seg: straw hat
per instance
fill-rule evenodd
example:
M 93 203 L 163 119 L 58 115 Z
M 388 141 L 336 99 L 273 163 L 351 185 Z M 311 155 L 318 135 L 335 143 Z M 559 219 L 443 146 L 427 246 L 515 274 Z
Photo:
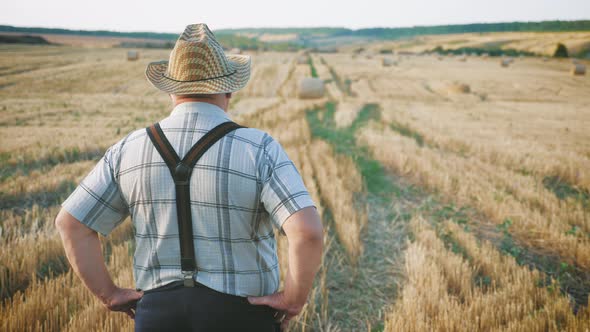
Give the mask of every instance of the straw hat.
M 171 53 L 168 61 L 153 62 L 148 65 L 146 71 L 146 77 L 153 86 L 168 93 L 180 95 L 187 94 L 213 94 L 234 92 L 244 87 L 250 78 L 250 56 L 234 54 L 225 54 L 223 49 L 205 23 L 188 25 L 177 41 Z

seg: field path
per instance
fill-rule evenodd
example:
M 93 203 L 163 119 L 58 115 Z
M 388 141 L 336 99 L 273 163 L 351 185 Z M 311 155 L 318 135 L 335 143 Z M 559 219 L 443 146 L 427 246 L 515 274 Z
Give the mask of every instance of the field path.
M 363 237 L 364 251 L 356 269 L 346 264 L 332 264 L 330 274 L 333 278 L 327 283 L 330 290 L 330 320 L 343 330 L 381 330 L 384 316 L 397 296 L 398 289 L 403 277 L 403 267 L 402 254 L 406 244 L 407 235 L 405 218 L 411 213 L 411 202 L 403 197 L 393 198 L 390 203 L 374 194 L 369 194 L 367 198 L 369 209 L 368 223 Z M 334 256 L 339 258 L 342 252 L 338 250 Z M 392 183 L 396 179 L 391 178 Z
M 401 178 L 387 172 L 380 163 L 370 158 L 365 149 L 356 145 L 355 131 L 363 126 L 371 119 L 379 118 L 379 108 L 373 104 L 365 105 L 351 125 L 345 128 L 337 128 L 334 121 L 335 105 L 329 102 L 323 109 L 309 111 L 307 117 L 313 137 L 328 141 L 337 153 L 351 156 L 356 162 L 366 187 L 366 194 L 358 194 L 356 199 L 368 205 L 368 221 L 362 235 L 362 240 L 364 249 L 356 267 L 347 260 L 344 248 L 336 241 L 332 244 L 327 261 L 328 267 L 329 311 L 328 316 L 331 327 L 337 330 L 348 331 L 382 329 L 384 315 L 397 296 L 398 287 L 403 280 L 403 271 L 404 267 L 402 254 L 407 242 L 407 224 L 417 207 L 422 205 L 427 198 L 425 194 L 419 192 Z M 328 213 L 324 218 L 328 224 L 335 222 Z

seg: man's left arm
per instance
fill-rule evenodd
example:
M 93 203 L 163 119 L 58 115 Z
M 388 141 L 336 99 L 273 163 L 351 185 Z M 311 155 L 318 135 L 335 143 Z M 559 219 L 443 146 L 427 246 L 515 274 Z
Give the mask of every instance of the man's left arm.
M 134 290 L 117 287 L 113 282 L 107 270 L 102 252 L 98 233 L 84 225 L 69 213 L 62 208 L 56 218 L 55 222 L 63 243 L 66 255 L 74 271 L 87 287 L 109 310 L 125 312 L 129 317 L 134 318 L 134 310 L 137 301 L 142 297 L 143 293 Z

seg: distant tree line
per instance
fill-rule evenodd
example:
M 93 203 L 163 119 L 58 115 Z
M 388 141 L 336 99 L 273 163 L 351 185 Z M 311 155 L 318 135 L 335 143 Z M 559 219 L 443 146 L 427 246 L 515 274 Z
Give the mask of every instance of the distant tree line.
M 235 34 L 239 33 L 242 34 L 246 33 L 251 34 L 259 34 L 259 35 L 267 33 L 270 34 L 297 34 L 301 37 L 310 36 L 331 36 L 341 34 L 345 34 L 353 30 L 347 29 L 348 28 L 328 27 L 318 27 L 316 28 L 254 28 L 232 29 L 216 30 L 215 33 L 218 34 Z
M 496 47 L 470 47 L 450 48 L 446 49 L 441 46 L 438 46 L 428 51 L 428 53 L 433 53 L 443 55 L 478 55 L 480 56 L 486 54 L 490 56 L 539 56 L 541 55 L 528 51 Z M 568 58 L 570 55 L 566 46 L 561 43 L 557 43 L 552 55 L 554 58 Z M 590 49 L 582 49 L 579 53 L 573 55 L 582 58 L 586 57 L 590 59 Z M 379 52 L 384 54 L 393 52 L 388 49 L 383 49 Z
M 443 55 L 476 55 L 480 56 L 486 54 L 490 56 L 536 56 L 537 54 L 530 52 L 521 50 L 509 49 L 493 48 L 471 47 L 463 47 L 452 49 L 445 49 L 440 46 L 438 46 L 428 52 Z
M 338 32 L 334 35 L 351 36 L 358 36 L 371 37 L 381 39 L 396 39 L 412 37 L 423 35 L 434 35 L 449 34 L 472 33 L 511 32 L 560 32 L 583 31 L 590 31 L 590 20 L 582 20 L 580 21 L 554 21 L 532 22 L 491 23 L 485 23 L 458 25 L 426 26 L 420 26 L 404 28 L 377 28 L 361 29 L 353 31 Z
M 88 36 L 111 37 L 120 37 L 141 38 L 152 39 L 175 40 L 178 38 L 178 34 L 166 33 L 142 32 L 120 32 L 104 30 L 75 30 L 52 28 L 22 27 L 18 27 L 6 25 L 0 25 L 0 32 L 20 32 L 25 33 L 48 34 L 56 34 L 73 35 Z
M 0 35 L 0 43 L 15 44 L 46 44 L 46 45 L 50 44 L 47 40 L 42 37 L 38 36 L 22 35 Z
M 355 30 L 344 28 L 321 27 L 315 28 L 264 28 L 242 29 L 228 29 L 215 31 L 216 35 L 224 47 L 231 48 L 235 47 L 247 50 L 276 50 L 281 51 L 292 50 L 300 48 L 305 44 L 305 40 L 314 37 L 362 37 L 382 39 L 394 39 L 409 38 L 422 35 L 432 35 L 470 33 L 515 32 L 555 32 L 590 31 L 590 20 L 581 20 L 577 21 L 552 21 L 530 22 L 490 23 L 466 24 L 462 25 L 420 26 L 402 28 L 371 28 Z M 0 25 L 0 32 L 15 32 L 45 34 L 63 34 L 89 36 L 118 37 L 125 37 L 147 39 L 156 39 L 174 42 L 179 34 L 167 33 L 143 32 L 119 32 L 103 30 L 90 31 L 46 28 L 22 27 L 17 27 L 5 25 Z M 298 34 L 300 40 L 292 42 L 265 43 L 255 38 L 250 38 L 240 35 L 245 33 L 260 34 L 268 33 L 273 34 L 282 34 L 293 33 Z
M 266 28 L 234 29 L 220 30 L 220 33 L 227 34 L 245 33 L 260 34 L 268 33 L 271 34 L 280 34 L 295 33 L 300 35 L 300 37 L 313 36 L 349 36 L 368 37 L 384 39 L 397 39 L 425 35 L 469 33 L 506 32 L 555 32 L 578 31 L 590 31 L 590 20 L 580 20 L 576 21 L 552 21 L 530 22 L 486 23 L 482 23 L 458 25 L 420 26 L 401 28 L 369 28 L 354 30 L 343 28 L 320 27 L 316 28 Z

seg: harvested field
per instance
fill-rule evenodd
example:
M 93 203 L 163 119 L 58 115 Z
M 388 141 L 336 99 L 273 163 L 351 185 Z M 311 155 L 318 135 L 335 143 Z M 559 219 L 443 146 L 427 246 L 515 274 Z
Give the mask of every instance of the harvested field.
M 391 42 L 376 43 L 372 45 L 370 49 L 376 51 L 383 49 L 389 49 L 402 50 L 406 52 L 421 52 L 431 50 L 438 46 L 448 49 L 470 48 L 487 49 L 510 49 L 543 55 L 552 56 L 558 43 L 564 44 L 567 48 L 570 54 L 578 54 L 584 52 L 588 55 L 589 48 L 590 32 L 505 32 L 503 33 L 474 33 L 447 35 L 423 36 L 417 37 L 407 40 Z
M 299 170 L 322 215 L 325 228 L 326 255 L 306 308 L 290 327 L 290 331 L 446 331 L 451 330 L 586 331 L 590 325 L 588 294 L 590 290 L 590 81 L 588 75 L 571 75 L 572 61 L 524 57 L 501 69 L 497 57 L 469 57 L 463 62 L 460 58 L 406 55 L 394 65 L 382 65 L 393 56 L 377 54 L 382 44 L 376 44 L 370 58 L 349 53 L 312 54 L 301 64 L 297 53 L 264 52 L 253 54 L 252 77 L 247 87 L 233 96 L 229 112 L 237 123 L 265 130 L 279 141 Z M 67 263 L 53 221 L 60 204 L 109 146 L 133 130 L 146 126 L 166 116 L 172 110 L 168 96 L 152 88 L 143 75 L 147 62 L 168 58 L 168 51 L 143 49 L 137 61 L 127 61 L 127 50 L 97 47 L 1 45 L 0 56 L 0 330 L 96 331 L 132 331 L 134 322 L 121 313 L 108 313 L 74 276 Z M 132 287 L 133 228 L 127 220 L 110 237 L 101 239 L 111 274 L 120 286 Z M 320 99 L 299 99 L 299 82 L 311 76 L 323 80 L 326 92 Z M 278 236 L 281 271 L 285 273 L 287 240 Z M 444 36 L 465 39 L 465 44 L 481 42 L 490 36 Z M 505 33 L 484 42 L 514 38 Z M 590 37 L 576 34 L 572 45 Z M 525 38 L 518 45 L 534 43 Z

